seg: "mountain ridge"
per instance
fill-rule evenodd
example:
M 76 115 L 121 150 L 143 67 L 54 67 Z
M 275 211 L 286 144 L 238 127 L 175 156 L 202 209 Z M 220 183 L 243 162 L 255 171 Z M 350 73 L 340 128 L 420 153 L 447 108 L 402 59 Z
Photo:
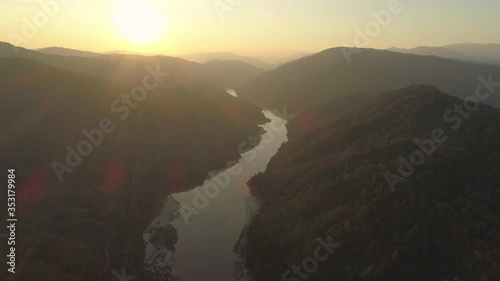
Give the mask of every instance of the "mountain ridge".
M 324 121 L 327 125 L 320 130 L 304 130 L 305 124 L 296 119 L 290 120 L 289 140 L 272 159 L 265 173 L 258 175 L 251 180 L 252 192 L 264 201 L 260 211 L 250 226 L 247 265 L 256 280 L 295 280 L 305 276 L 316 281 L 374 280 L 441 281 L 459 276 L 464 280 L 494 280 L 499 273 L 497 260 L 500 256 L 499 226 L 500 170 L 500 148 L 497 143 L 500 132 L 500 111 L 482 104 L 456 131 L 442 114 L 464 102 L 431 86 L 415 85 L 406 88 L 377 95 L 356 110 L 334 118 L 333 122 Z M 415 171 L 392 191 L 384 176 L 388 170 L 397 174 L 400 154 L 406 156 L 419 149 L 414 140 L 426 142 L 437 128 L 442 128 L 447 139 L 437 144 L 432 154 L 425 157 L 425 163 L 413 167 Z M 315 237 L 329 237 L 342 244 L 326 261 L 322 261 L 314 272 L 301 270 L 300 263 L 310 257 L 317 244 Z M 271 241 L 265 237 L 275 237 Z
M 17 248 L 22 257 L 24 270 L 17 273 L 14 280 L 112 280 L 109 268 L 125 267 L 141 280 L 152 280 L 143 268 L 144 254 L 143 232 L 163 205 L 163 198 L 172 193 L 195 187 L 207 179 L 210 171 L 226 168 L 228 161 L 239 160 L 238 145 L 250 136 L 258 136 L 261 129 L 258 125 L 267 121 L 260 109 L 250 103 L 233 97 L 217 87 L 198 81 L 188 85 L 170 84 L 147 91 L 147 96 L 138 103 L 131 91 L 136 87 L 134 81 L 120 83 L 46 64 L 33 59 L 10 57 L 0 59 L 0 102 L 1 111 L 0 129 L 5 137 L 0 140 L 0 165 L 4 170 L 16 168 L 18 219 L 24 223 L 17 226 L 17 230 L 24 235 L 17 237 Z M 162 243 L 171 247 L 176 243 L 176 233 L 170 229 L 167 236 L 162 236 Z M 66 252 L 86 253 L 68 256 Z M 33 249 L 33 237 L 38 237 Z M 105 258 L 107 254 L 110 259 L 110 264 Z
M 473 94 L 480 83 L 479 76 L 486 77 L 490 75 L 500 81 L 500 66 L 481 65 L 437 57 L 397 53 L 384 50 L 368 49 L 358 49 L 353 53 L 351 63 L 345 58 L 345 52 L 349 49 L 341 48 L 330 48 L 316 54 L 285 64 L 240 84 L 235 87 L 239 95 L 263 107 L 270 108 L 286 106 L 293 112 L 300 112 L 331 98 L 348 94 L 360 94 L 384 92 L 414 84 L 423 84 L 432 85 L 463 98 Z M 496 107 L 500 107 L 500 100 L 498 96 L 494 96 L 485 102 Z

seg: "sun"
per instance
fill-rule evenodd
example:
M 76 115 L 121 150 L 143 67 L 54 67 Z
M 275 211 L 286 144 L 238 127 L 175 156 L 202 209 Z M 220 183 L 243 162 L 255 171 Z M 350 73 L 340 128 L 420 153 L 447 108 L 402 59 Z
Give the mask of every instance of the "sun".
M 160 8 L 149 0 L 130 0 L 120 5 L 115 18 L 115 23 L 117 30 L 120 35 L 133 43 L 140 44 L 144 44 L 151 43 L 160 39 L 164 35 L 166 28 L 166 22 Z

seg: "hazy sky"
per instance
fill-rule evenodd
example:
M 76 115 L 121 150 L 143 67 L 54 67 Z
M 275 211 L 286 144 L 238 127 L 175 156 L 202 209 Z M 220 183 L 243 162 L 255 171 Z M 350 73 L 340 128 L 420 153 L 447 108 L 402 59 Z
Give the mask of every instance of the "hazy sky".
M 438 46 L 453 43 L 471 42 L 480 43 L 500 43 L 500 15 L 500 1 L 494 0 L 325 0 L 106 0 L 0 0 L 0 41 L 6 41 L 30 48 L 57 46 L 95 51 L 130 50 L 148 53 L 158 53 L 176 55 L 210 51 L 229 51 L 250 55 L 287 55 L 299 52 L 314 52 L 341 45 L 354 45 L 355 28 L 365 29 L 366 24 L 374 20 L 372 13 L 388 8 L 390 1 L 400 2 L 400 13 L 393 14 L 389 24 L 370 38 L 367 47 L 377 48 L 400 47 L 412 47 L 422 45 Z M 54 1 L 67 2 L 59 5 L 60 9 L 48 15 L 37 3 L 49 3 Z M 36 32 L 30 32 L 26 27 L 28 20 L 35 26 Z M 224 12 L 217 11 L 213 3 L 218 3 L 220 9 L 232 7 Z M 142 4 L 127 4 L 135 1 Z

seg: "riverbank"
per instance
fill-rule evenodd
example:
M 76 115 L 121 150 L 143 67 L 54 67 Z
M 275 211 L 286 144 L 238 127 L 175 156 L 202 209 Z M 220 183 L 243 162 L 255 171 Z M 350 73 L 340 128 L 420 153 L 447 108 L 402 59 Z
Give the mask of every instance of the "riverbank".
M 144 235 L 146 250 L 145 266 L 162 279 L 160 272 L 169 272 L 183 280 L 242 280 L 249 280 L 244 265 L 245 254 L 242 250 L 246 242 L 246 227 L 257 211 L 259 205 L 251 195 L 247 182 L 256 174 L 264 172 L 271 158 L 287 139 L 285 121 L 268 111 L 264 111 L 265 116 L 272 121 L 261 126 L 265 132 L 261 137 L 257 146 L 242 154 L 240 160 L 229 168 L 216 174 L 202 185 L 192 190 L 171 195 L 165 202 L 164 208 L 150 225 Z M 179 238 L 175 245 L 165 245 L 153 238 L 167 233 L 174 234 Z M 185 219 L 186 212 L 190 212 L 189 219 Z

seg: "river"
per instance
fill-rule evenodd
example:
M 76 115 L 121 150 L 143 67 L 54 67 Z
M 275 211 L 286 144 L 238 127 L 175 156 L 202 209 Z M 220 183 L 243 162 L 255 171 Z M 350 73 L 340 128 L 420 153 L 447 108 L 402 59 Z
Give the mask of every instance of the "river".
M 165 202 L 163 209 L 144 234 L 146 249 L 145 265 L 152 270 L 160 271 L 169 270 L 182 281 L 230 281 L 251 280 L 243 266 L 244 262 L 244 252 L 235 253 L 235 245 L 242 249 L 246 241 L 246 227 L 258 210 L 259 202 L 251 195 L 247 182 L 255 175 L 265 171 L 270 160 L 275 155 L 282 144 L 287 141 L 286 121 L 277 116 L 273 112 L 265 110 L 264 115 L 272 121 L 260 126 L 266 131 L 261 137 L 259 145 L 241 155 L 238 163 L 227 169 L 216 173 L 202 185 L 192 190 L 171 195 Z M 153 246 L 150 240 L 150 234 L 154 228 L 173 227 L 177 232 L 178 240 L 173 251 Z M 250 145 L 248 140 L 242 147 Z M 238 150 L 238 147 L 228 149 Z M 231 94 L 235 96 L 234 90 Z

